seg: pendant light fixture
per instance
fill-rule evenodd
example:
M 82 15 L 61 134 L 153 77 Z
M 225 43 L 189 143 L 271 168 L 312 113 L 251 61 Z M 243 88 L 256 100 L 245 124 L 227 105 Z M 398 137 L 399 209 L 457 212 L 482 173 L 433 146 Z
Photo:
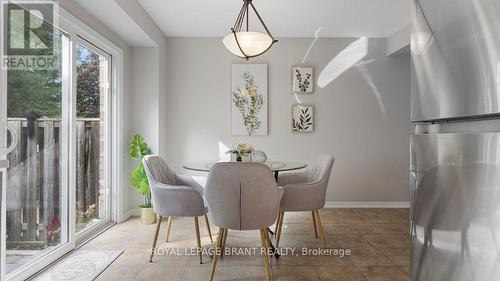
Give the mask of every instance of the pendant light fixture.
M 252 0 L 243 0 L 244 3 L 234 25 L 231 29 L 231 33 L 227 35 L 223 38 L 223 44 L 230 52 L 237 56 L 248 59 L 259 56 L 269 50 L 273 44 L 277 42 L 272 35 L 252 3 Z M 266 33 L 251 31 L 249 31 L 249 6 L 253 10 L 264 29 Z M 246 28 L 242 30 L 243 25 L 245 21 Z

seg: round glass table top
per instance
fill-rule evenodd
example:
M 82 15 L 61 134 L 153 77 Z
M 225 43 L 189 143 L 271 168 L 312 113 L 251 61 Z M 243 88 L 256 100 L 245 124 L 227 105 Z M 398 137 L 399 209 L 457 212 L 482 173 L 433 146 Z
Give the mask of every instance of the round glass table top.
M 307 165 L 303 163 L 294 162 L 290 161 L 274 160 L 269 160 L 263 163 L 268 165 L 273 172 L 286 171 L 301 169 L 307 167 Z M 221 162 L 229 162 L 224 160 L 208 160 L 206 161 L 199 161 L 186 164 L 182 167 L 188 170 L 207 172 L 209 172 L 214 164 Z M 252 163 L 258 163 L 257 161 Z

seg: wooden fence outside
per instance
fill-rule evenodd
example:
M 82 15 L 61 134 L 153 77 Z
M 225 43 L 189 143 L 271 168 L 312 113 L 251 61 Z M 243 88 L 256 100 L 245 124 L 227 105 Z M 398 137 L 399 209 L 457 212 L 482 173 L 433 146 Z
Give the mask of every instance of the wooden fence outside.
M 24 118 L 9 118 L 8 123 L 15 131 L 18 137 L 18 143 L 16 147 L 8 156 L 10 167 L 7 171 L 7 214 L 6 218 L 7 230 L 7 249 L 34 249 L 43 248 L 51 243 L 58 244 L 60 237 L 60 214 L 66 210 L 60 210 L 60 193 L 62 189 L 61 184 L 61 136 L 61 121 L 57 119 L 44 119 L 28 120 Z M 103 140 L 100 125 L 101 120 L 97 118 L 77 119 L 77 142 L 76 146 L 77 158 L 69 161 L 76 161 L 77 189 L 76 198 L 77 218 L 82 214 L 89 212 L 89 207 L 94 208 L 93 213 L 98 215 L 99 190 L 102 177 L 101 153 L 100 149 Z

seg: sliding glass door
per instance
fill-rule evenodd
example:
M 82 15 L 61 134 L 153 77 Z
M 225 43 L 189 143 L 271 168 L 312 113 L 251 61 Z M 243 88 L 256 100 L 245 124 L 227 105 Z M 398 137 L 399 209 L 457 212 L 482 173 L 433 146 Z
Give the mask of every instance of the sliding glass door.
M 76 223 L 75 228 L 79 239 L 83 240 L 97 231 L 110 222 L 110 202 L 109 175 L 110 161 L 109 157 L 110 111 L 110 81 L 111 57 L 102 50 L 82 39 L 78 39 L 75 45 L 76 51 L 76 156 L 76 195 L 75 199 L 76 213 Z
M 44 68 L 29 67 L 19 68 L 5 68 L 1 70 L 0 151 L 6 145 L 14 148 L 4 156 L 0 153 L 9 163 L 9 167 L 3 170 L 1 231 L 0 278 L 5 277 L 9 280 L 23 280 L 75 248 L 81 242 L 96 234 L 111 223 L 112 198 L 111 187 L 111 159 L 112 119 L 111 111 L 113 105 L 111 81 L 112 73 L 112 56 L 91 39 L 96 38 L 71 29 L 75 26 L 65 18 L 65 23 L 57 28 L 51 25 L 45 27 L 53 44 L 53 66 Z
M 5 127 L 9 128 L 6 138 L 7 146 L 14 146 L 13 150 L 6 156 L 10 166 L 5 171 L 5 242 L 6 246 L 5 259 L 5 272 L 7 276 L 13 276 L 28 269 L 34 264 L 51 256 L 58 256 L 67 251 L 71 246 L 69 242 L 68 205 L 69 188 L 68 167 L 70 131 L 70 82 L 68 78 L 70 71 L 70 40 L 68 35 L 53 27 L 52 32 L 55 65 L 49 69 L 18 68 L 6 70 L 6 88 L 4 92 L 7 109 L 2 113 L 6 116 Z

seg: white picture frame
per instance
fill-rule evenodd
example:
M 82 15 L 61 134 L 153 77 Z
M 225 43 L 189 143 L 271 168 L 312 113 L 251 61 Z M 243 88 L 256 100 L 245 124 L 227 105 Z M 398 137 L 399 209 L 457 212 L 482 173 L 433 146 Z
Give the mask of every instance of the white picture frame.
M 231 64 L 231 133 L 235 136 L 263 136 L 268 134 L 268 99 L 267 64 Z
M 314 89 L 314 78 L 313 67 L 309 66 L 296 66 L 292 68 L 292 94 L 312 94 Z

